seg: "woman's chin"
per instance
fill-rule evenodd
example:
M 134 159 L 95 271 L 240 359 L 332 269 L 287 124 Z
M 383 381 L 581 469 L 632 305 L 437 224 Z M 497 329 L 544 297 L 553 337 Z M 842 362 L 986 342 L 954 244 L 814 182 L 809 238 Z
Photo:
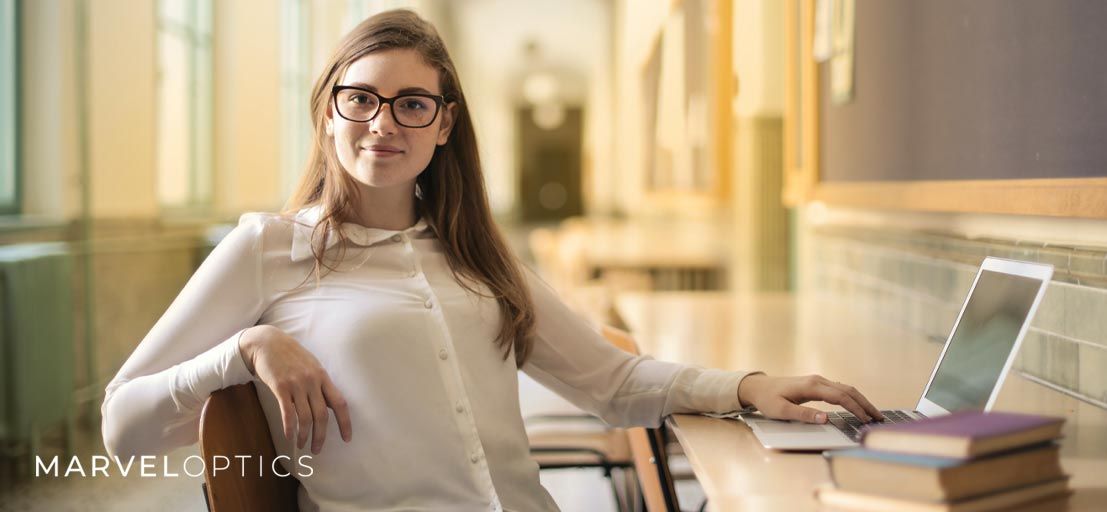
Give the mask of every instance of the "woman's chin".
M 391 172 L 390 170 L 375 169 L 371 170 L 360 170 L 354 177 L 356 181 L 366 186 L 374 188 L 391 188 L 403 185 L 414 181 L 415 176 L 401 176 L 400 173 Z

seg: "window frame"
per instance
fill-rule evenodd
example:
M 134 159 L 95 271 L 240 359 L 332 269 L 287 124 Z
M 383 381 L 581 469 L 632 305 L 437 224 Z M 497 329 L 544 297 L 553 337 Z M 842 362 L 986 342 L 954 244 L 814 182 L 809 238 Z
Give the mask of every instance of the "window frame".
M 161 54 L 164 37 L 174 33 L 183 37 L 188 45 L 188 57 L 187 62 L 189 77 L 188 91 L 187 126 L 183 129 L 189 133 L 188 149 L 189 165 L 187 172 L 188 192 L 183 203 L 167 203 L 162 200 L 160 184 L 162 170 L 159 164 L 156 168 L 158 175 L 158 206 L 164 217 L 204 217 L 212 212 L 214 201 L 214 0 L 186 0 L 188 19 L 183 25 L 169 19 L 163 14 L 165 3 L 173 0 L 158 0 L 156 7 L 156 25 L 155 38 L 158 79 L 155 106 L 157 119 L 164 115 L 161 104 L 163 63 Z M 159 133 L 156 137 L 159 152 L 163 150 Z
M 280 64 L 281 124 L 280 136 L 281 142 L 280 167 L 281 195 L 286 199 L 291 196 L 307 162 L 309 148 L 312 143 L 312 121 L 309 114 L 309 106 L 311 87 L 310 53 L 311 49 L 311 10 L 307 0 L 281 0 L 280 29 L 281 60 Z
M 0 0 L 0 43 L 0 51 L 7 55 L 0 55 L 0 63 L 10 64 L 10 69 L 0 69 L 0 76 L 5 77 L 0 84 L 0 102 L 10 101 L 10 118 L 0 120 L 0 123 L 10 124 L 10 133 L 5 133 L 7 126 L 0 125 L 0 137 L 8 139 L 0 143 L 0 149 L 6 142 L 11 144 L 11 152 L 0 152 L 0 179 L 11 179 L 12 189 L 9 197 L 0 196 L 0 215 L 20 215 L 22 208 L 22 152 L 20 133 L 22 118 L 21 100 L 22 94 L 21 73 L 22 65 L 20 40 L 22 33 L 19 21 L 21 14 L 20 0 Z

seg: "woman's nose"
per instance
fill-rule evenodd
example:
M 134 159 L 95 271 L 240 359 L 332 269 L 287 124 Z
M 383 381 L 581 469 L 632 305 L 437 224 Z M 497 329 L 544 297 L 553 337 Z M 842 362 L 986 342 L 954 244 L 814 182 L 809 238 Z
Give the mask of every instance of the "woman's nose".
M 392 113 L 392 106 L 388 104 L 381 104 L 378 111 L 377 115 L 369 121 L 369 126 L 371 131 L 383 134 L 388 134 L 395 133 L 397 129 L 395 119 Z

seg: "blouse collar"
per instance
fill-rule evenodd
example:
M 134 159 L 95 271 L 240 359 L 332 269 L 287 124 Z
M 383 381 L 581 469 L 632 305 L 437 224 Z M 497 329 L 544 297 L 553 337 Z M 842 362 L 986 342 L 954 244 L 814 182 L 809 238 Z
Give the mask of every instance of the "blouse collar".
M 295 215 L 293 227 L 293 236 L 291 248 L 291 261 L 300 261 L 312 256 L 312 238 L 314 229 L 320 218 L 322 210 L 321 204 L 302 209 Z M 341 229 L 345 233 L 352 243 L 362 246 L 369 246 L 403 233 L 411 235 L 429 230 L 429 226 L 425 219 L 421 217 L 413 226 L 403 230 L 392 230 L 366 227 L 352 222 L 345 222 L 341 224 Z M 328 234 L 325 250 L 339 242 L 333 228 L 330 228 Z M 322 234 L 317 234 L 317 238 Z

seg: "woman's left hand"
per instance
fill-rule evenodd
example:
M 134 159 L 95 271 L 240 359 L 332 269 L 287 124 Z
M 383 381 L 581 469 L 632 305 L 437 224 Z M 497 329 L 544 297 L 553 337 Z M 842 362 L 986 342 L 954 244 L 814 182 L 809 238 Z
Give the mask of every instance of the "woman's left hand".
M 773 377 L 763 374 L 753 374 L 745 377 L 741 382 L 738 389 L 738 396 L 742 407 L 753 405 L 769 418 L 802 421 L 810 423 L 826 423 L 827 417 L 824 412 L 808 407 L 797 405 L 810 401 L 822 401 L 843 406 L 863 422 L 868 422 L 874 419 L 881 421 L 885 418 L 856 388 L 815 375 L 799 377 Z

